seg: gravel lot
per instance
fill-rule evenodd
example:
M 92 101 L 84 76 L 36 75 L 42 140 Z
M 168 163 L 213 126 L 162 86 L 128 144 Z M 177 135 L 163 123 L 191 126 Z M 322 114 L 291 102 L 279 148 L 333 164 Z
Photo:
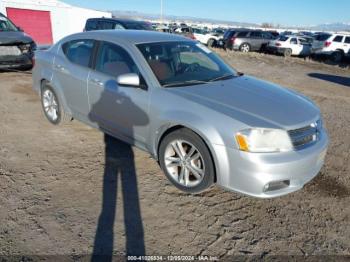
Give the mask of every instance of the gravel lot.
M 38 96 L 31 90 L 31 74 L 17 73 L 0 73 L 0 255 L 67 255 L 71 258 L 97 253 L 113 254 L 182 255 L 208 255 L 226 258 L 231 255 L 255 255 L 263 257 L 271 255 L 315 255 L 319 256 L 350 255 L 350 70 L 295 58 L 284 58 L 253 53 L 245 54 L 217 51 L 238 70 L 294 89 L 312 98 L 321 108 L 331 141 L 325 165 L 319 176 L 302 190 L 281 198 L 269 200 L 260 200 L 225 191 L 216 187 L 202 194 L 193 196 L 182 193 L 170 185 L 155 161 L 145 153 L 114 140 L 108 141 L 106 149 L 103 134 L 76 121 L 63 127 L 56 127 L 49 124 L 43 116 Z

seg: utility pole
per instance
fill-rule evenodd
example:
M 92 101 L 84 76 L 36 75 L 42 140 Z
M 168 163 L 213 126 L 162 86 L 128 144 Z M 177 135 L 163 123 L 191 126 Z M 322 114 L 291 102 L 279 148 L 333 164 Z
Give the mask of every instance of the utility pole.
M 159 0 L 161 1 L 161 8 L 160 12 L 161 24 L 163 24 L 163 0 Z

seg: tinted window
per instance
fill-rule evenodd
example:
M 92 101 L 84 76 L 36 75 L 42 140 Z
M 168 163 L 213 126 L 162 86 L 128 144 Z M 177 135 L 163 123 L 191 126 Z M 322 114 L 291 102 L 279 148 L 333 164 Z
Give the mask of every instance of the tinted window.
M 279 41 L 283 41 L 284 42 L 288 40 L 289 38 L 285 36 L 280 36 L 280 38 L 279 36 L 277 40 Z
M 115 28 L 115 23 L 111 21 L 99 21 L 98 24 L 98 28 L 101 30 L 110 30 Z
M 139 30 L 153 30 L 152 25 L 150 23 L 134 21 L 130 21 L 132 22 L 124 22 L 124 27 L 128 29 Z
M 346 37 L 345 39 L 345 43 L 346 43 L 350 44 L 350 37 Z
M 298 42 L 297 43 L 297 38 L 292 38 L 290 41 L 291 44 L 297 44 Z
M 63 51 L 67 58 L 67 59 L 73 63 L 86 67 L 88 67 L 93 50 L 94 42 L 93 40 L 75 40 L 64 44 L 63 47 Z
M 249 32 L 239 32 L 237 35 L 238 39 L 240 37 L 246 37 L 248 33 Z
M 226 33 L 224 35 L 224 39 L 226 39 L 230 38 L 234 35 L 235 31 L 226 31 Z
M 136 65 L 128 53 L 122 48 L 114 44 L 108 43 L 104 43 L 99 49 L 97 61 L 95 69 L 100 72 L 110 75 L 114 77 L 118 77 L 120 75 L 130 73 L 139 73 Z
M 262 33 L 260 32 L 253 31 L 255 32 L 251 32 L 250 36 L 253 38 L 261 38 L 262 37 Z
M 316 41 L 325 41 L 332 35 L 328 34 L 319 34 L 314 37 Z
M 95 20 L 88 20 L 86 25 L 86 29 L 85 27 L 86 31 L 98 30 L 96 29 L 98 29 L 97 25 L 97 21 Z
M 262 37 L 266 39 L 270 39 L 274 38 L 272 34 L 267 32 L 262 32 Z
M 333 41 L 334 42 L 342 42 L 343 40 L 343 36 L 336 36 Z
M 17 27 L 9 20 L 6 17 L 0 16 L 0 32 L 3 31 L 18 31 Z

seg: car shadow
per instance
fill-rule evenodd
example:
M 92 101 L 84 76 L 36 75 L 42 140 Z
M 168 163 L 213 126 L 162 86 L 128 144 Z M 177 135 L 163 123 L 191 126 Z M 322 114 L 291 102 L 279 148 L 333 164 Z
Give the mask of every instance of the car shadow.
M 322 80 L 334 83 L 348 87 L 350 87 L 350 79 L 349 77 L 345 77 L 341 76 L 333 75 L 318 73 L 309 73 L 308 76 Z
M 102 210 L 99 217 L 94 242 L 93 252 L 91 261 L 112 261 L 113 257 L 116 253 L 114 249 L 116 245 L 114 241 L 118 239 L 114 234 L 115 223 L 117 208 L 118 185 L 119 181 L 123 199 L 122 203 L 123 207 L 125 235 L 125 248 L 127 256 L 141 256 L 146 255 L 144 239 L 144 232 L 140 206 L 135 165 L 134 161 L 134 153 L 131 145 L 121 141 L 109 135 L 105 134 L 104 138 L 105 148 L 105 162 L 103 184 L 103 191 Z M 103 121 L 103 114 L 102 107 L 106 110 L 112 110 L 107 106 L 111 101 L 111 94 L 106 87 L 101 96 L 99 101 L 94 104 L 90 110 L 89 119 L 93 122 L 97 123 L 98 127 L 103 131 L 105 130 L 105 121 Z M 147 115 L 125 95 L 123 102 L 128 104 L 128 109 L 132 108 L 134 114 L 138 116 L 137 118 L 129 117 L 130 112 L 125 112 L 125 116 L 128 120 L 133 119 L 139 122 L 128 121 L 129 125 L 124 128 L 133 136 L 133 127 L 139 125 L 146 125 L 148 121 Z M 98 118 L 96 114 L 100 114 Z

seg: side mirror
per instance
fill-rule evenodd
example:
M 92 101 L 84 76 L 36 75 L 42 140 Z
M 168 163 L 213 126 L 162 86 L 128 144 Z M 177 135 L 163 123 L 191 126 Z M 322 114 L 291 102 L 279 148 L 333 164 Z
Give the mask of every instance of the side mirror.
M 141 85 L 141 80 L 138 74 L 133 73 L 129 73 L 127 74 L 123 74 L 119 76 L 118 75 L 117 81 L 118 85 L 128 87 L 138 87 L 144 89 L 146 89 L 146 85 L 142 84 Z
M 17 27 L 18 31 L 23 32 L 25 31 L 20 27 Z

